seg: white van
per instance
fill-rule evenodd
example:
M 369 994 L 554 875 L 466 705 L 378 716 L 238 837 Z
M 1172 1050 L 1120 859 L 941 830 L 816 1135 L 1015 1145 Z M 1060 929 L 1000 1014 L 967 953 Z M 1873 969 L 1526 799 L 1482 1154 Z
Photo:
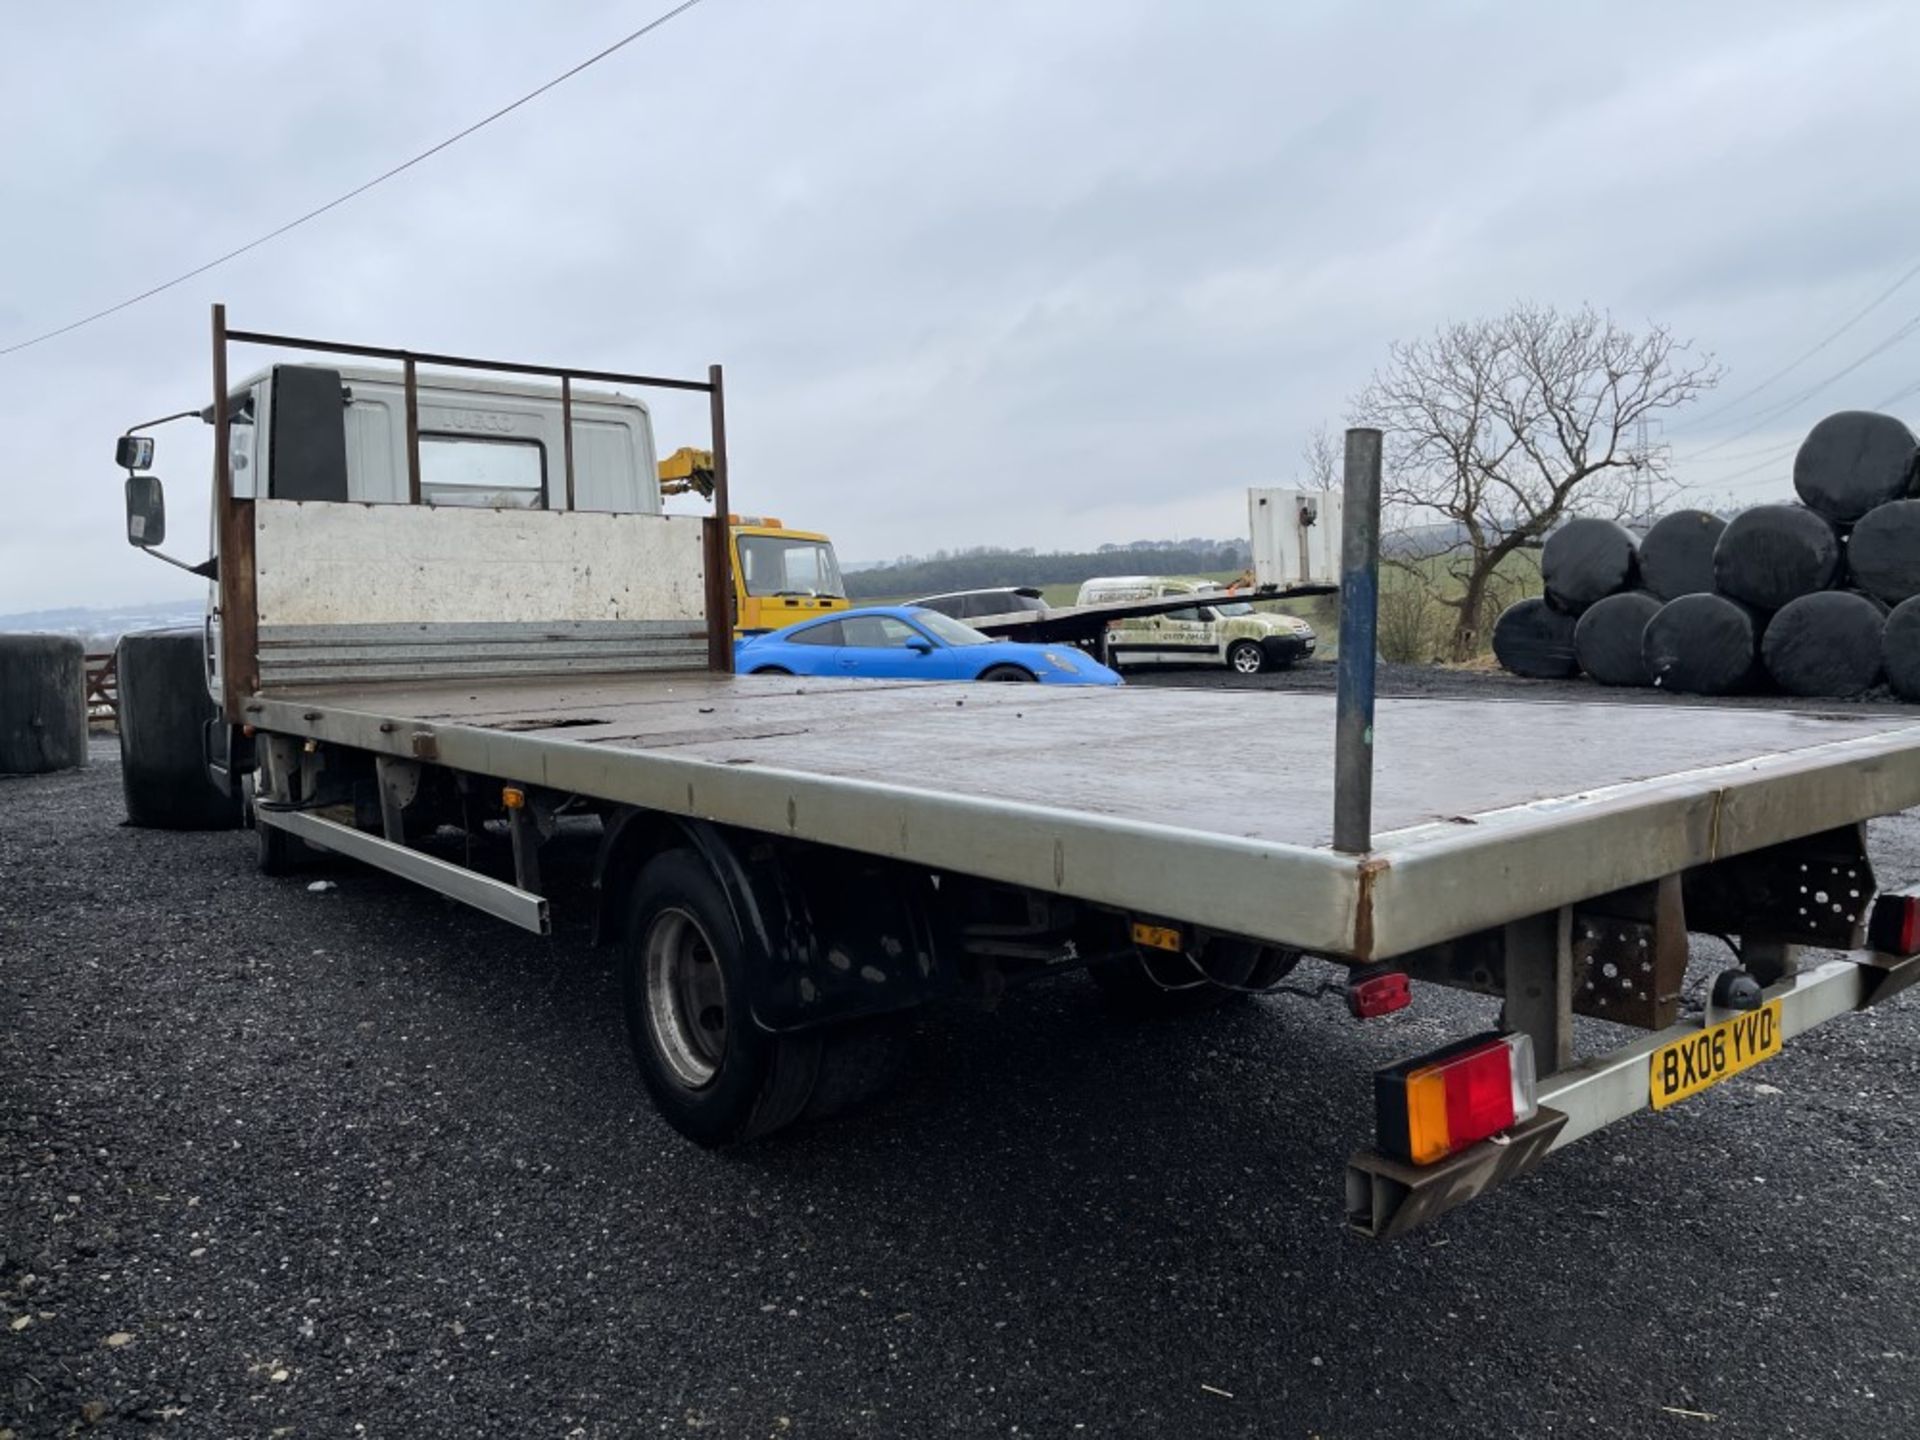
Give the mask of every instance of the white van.
M 1115 669 L 1146 664 L 1221 664 L 1243 676 L 1286 667 L 1313 653 L 1317 637 L 1307 622 L 1290 615 L 1255 611 L 1252 605 L 1215 582 L 1148 576 L 1097 577 L 1083 583 L 1076 601 L 1080 605 L 1192 595 L 1196 604 L 1162 614 L 1133 617 L 1111 623 L 1106 634 L 1106 662 Z

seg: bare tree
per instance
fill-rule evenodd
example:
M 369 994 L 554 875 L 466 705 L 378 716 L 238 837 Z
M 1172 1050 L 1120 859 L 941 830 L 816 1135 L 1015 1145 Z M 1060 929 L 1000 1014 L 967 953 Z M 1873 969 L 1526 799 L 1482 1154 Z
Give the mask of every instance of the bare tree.
M 1688 403 L 1716 383 L 1720 372 L 1710 356 L 1694 356 L 1661 325 L 1636 335 L 1588 307 L 1569 314 L 1522 303 L 1498 318 L 1445 326 L 1424 339 L 1394 345 L 1388 363 L 1353 401 L 1353 422 L 1387 432 L 1383 501 L 1394 533 L 1390 558 L 1429 587 L 1434 599 L 1454 611 L 1447 651 L 1458 661 L 1472 656 L 1504 589 L 1501 565 L 1573 512 L 1621 517 L 1628 509 L 1633 468 L 1658 463 L 1632 447 L 1638 420 Z
M 1311 431 L 1301 450 L 1300 459 L 1303 469 L 1302 488 L 1324 492 L 1333 490 L 1340 482 L 1344 454 L 1336 443 L 1327 424 L 1323 421 Z

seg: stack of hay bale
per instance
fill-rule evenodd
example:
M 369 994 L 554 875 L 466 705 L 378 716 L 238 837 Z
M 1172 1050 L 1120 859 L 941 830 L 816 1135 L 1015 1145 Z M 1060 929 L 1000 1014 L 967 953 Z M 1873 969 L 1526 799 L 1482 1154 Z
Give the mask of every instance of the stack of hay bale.
M 1497 660 L 1516 675 L 1561 678 L 1583 673 L 1607 685 L 1652 685 L 1684 693 L 1718 695 L 1776 687 L 1790 694 L 1835 697 L 1859 695 L 1885 679 L 1903 699 L 1920 700 L 1920 499 L 1913 499 L 1920 444 L 1906 425 L 1891 416 L 1855 411 L 1828 416 L 1812 429 L 1795 457 L 1794 484 L 1802 504 L 1757 506 L 1725 522 L 1705 511 L 1684 510 L 1662 517 L 1640 539 L 1610 520 L 1572 520 L 1547 539 L 1541 555 L 1546 596 L 1520 602 L 1501 615 L 1492 638 Z

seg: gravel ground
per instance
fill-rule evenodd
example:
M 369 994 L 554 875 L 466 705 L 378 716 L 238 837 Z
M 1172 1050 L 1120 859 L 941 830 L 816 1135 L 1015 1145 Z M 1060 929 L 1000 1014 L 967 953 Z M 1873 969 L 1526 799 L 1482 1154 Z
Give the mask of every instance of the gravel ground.
M 655 1119 L 634 1084 L 605 953 L 589 948 L 577 908 L 543 942 L 363 870 L 331 868 L 332 890 L 253 874 L 250 837 L 125 830 L 110 751 L 85 771 L 0 785 L 0 1434 L 206 1436 L 1355 1436 L 1915 1436 L 1920 1423 L 1918 1003 L 1910 997 L 1796 1040 L 1782 1058 L 1662 1116 L 1643 1116 L 1562 1152 L 1544 1171 L 1387 1248 L 1347 1238 L 1337 1219 L 1340 1166 L 1367 1123 L 1369 1069 L 1483 1024 L 1485 1001 L 1423 990 L 1413 1010 L 1359 1027 L 1334 1002 L 1270 997 L 1185 1025 L 1127 1026 L 1105 1016 L 1086 982 L 1069 976 L 1010 995 L 997 1013 L 961 1008 L 929 1014 L 907 1082 L 876 1110 L 731 1155 L 697 1152 Z M 1910 816 L 1875 827 L 1884 880 L 1920 875 L 1920 826 Z

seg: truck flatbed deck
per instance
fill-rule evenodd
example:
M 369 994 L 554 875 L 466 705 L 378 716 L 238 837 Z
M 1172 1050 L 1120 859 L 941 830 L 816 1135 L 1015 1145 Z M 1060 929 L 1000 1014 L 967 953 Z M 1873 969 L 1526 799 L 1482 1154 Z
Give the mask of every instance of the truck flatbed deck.
M 434 758 L 464 770 L 802 838 L 1213 925 L 1281 944 L 1376 959 L 1787 839 L 1920 804 L 1920 726 L 1902 714 L 1773 712 L 1590 704 L 1398 699 L 1379 703 L 1374 851 L 1361 858 L 1332 852 L 1334 699 L 1261 690 L 1186 692 L 804 680 L 679 672 L 570 682 L 531 679 L 308 687 L 257 696 L 259 724 L 401 756 Z M 1224 773 L 1218 752 L 1231 739 L 1241 765 Z

